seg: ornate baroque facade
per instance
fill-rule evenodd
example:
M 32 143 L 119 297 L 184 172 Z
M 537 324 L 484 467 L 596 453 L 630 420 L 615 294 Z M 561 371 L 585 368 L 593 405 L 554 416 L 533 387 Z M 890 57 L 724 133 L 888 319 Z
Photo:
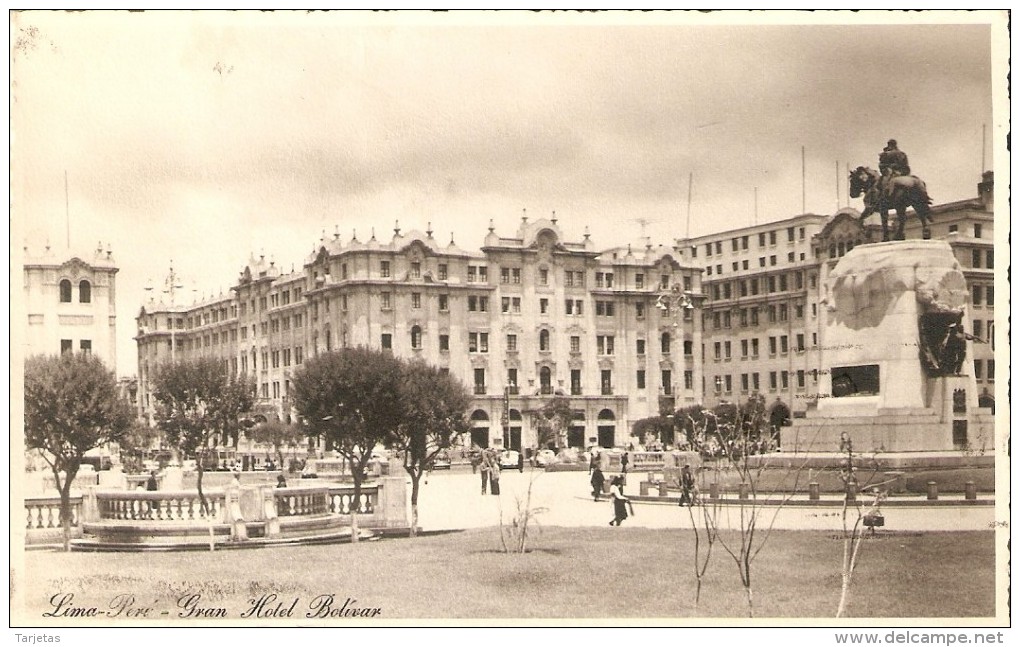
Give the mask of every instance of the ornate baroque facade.
M 388 350 L 401 357 L 419 358 L 446 369 L 473 390 L 471 441 L 483 446 L 535 447 L 536 439 L 530 418 L 555 394 L 568 397 L 576 419 L 563 442 L 576 447 L 595 441 L 605 446 L 629 443 L 629 426 L 638 419 L 702 400 L 700 373 L 701 319 L 694 310 L 665 311 L 655 306 L 659 295 L 680 286 L 697 306 L 701 298 L 701 270 L 667 248 L 597 252 L 588 236 L 578 243 L 565 242 L 555 219 L 523 220 L 514 237 L 500 237 L 491 227 L 478 253 L 436 241 L 432 231 L 403 233 L 396 227 L 390 242 L 323 239 L 300 272 L 281 273 L 274 263 L 252 259 L 228 296 L 185 307 L 152 302 L 143 307 L 138 317 L 139 403 L 142 415 L 153 414 L 150 379 L 158 364 L 175 358 L 207 355 L 220 358 L 234 370 L 256 375 L 261 404 L 286 420 L 292 412 L 289 392 L 293 373 L 309 356 L 343 347 L 363 345 Z

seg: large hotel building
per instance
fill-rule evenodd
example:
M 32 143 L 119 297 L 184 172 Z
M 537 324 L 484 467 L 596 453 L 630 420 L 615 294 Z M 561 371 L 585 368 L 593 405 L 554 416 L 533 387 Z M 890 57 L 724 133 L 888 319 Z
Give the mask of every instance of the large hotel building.
M 290 397 L 292 373 L 309 357 L 338 348 L 363 345 L 434 363 L 462 380 L 474 392 L 471 441 L 480 446 L 535 447 L 536 436 L 531 419 L 555 395 L 568 397 L 575 421 L 561 442 L 571 446 L 628 444 L 634 421 L 689 405 L 741 401 L 755 393 L 765 396 L 775 426 L 803 414 L 816 397 L 825 319 L 824 289 L 829 271 L 854 246 L 882 240 L 877 215 L 862 224 L 857 211 L 847 208 L 828 216 L 805 214 L 774 222 L 675 242 L 668 246 L 598 250 L 587 235 L 580 241 L 565 241 L 555 218 L 522 221 L 514 237 L 499 236 L 491 226 L 478 252 L 439 242 L 432 233 L 395 229 L 390 241 L 322 239 L 299 271 L 286 273 L 263 258 L 251 259 L 228 295 L 188 306 L 152 300 L 141 308 L 138 321 L 139 414 L 152 421 L 151 377 L 159 364 L 179 357 L 218 356 L 232 370 L 256 375 L 261 409 L 286 421 L 294 416 Z M 933 237 L 950 242 L 972 293 L 969 306 L 971 334 L 991 342 L 993 335 L 993 177 L 989 171 L 978 186 L 978 198 L 933 206 Z M 969 364 L 986 405 L 991 406 L 995 369 L 992 343 L 969 346 Z M 911 214 L 906 237 L 920 239 L 920 226 Z

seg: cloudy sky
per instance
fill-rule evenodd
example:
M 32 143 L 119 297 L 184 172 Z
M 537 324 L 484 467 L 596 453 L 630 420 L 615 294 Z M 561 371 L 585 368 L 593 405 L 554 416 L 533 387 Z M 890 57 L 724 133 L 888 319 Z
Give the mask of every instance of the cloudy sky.
M 512 235 L 525 208 L 531 218 L 556 213 L 568 239 L 580 239 L 587 225 L 598 247 L 639 240 L 642 218 L 654 243 L 668 243 L 687 231 L 688 175 L 694 175 L 689 228 L 692 236 L 753 223 L 756 186 L 759 223 L 802 213 L 801 146 L 806 148 L 806 211 L 830 215 L 837 207 L 837 166 L 872 165 L 887 139 L 896 138 L 937 203 L 974 197 L 982 168 L 982 127 L 987 124 L 989 145 L 1006 124 L 993 121 L 992 31 L 987 24 L 922 24 L 980 22 L 980 15 L 910 14 L 903 25 L 760 25 L 761 14 L 495 15 L 428 15 L 60 13 L 29 12 L 14 16 L 11 197 L 13 208 L 12 250 L 66 247 L 66 215 L 69 210 L 72 250 L 87 250 L 108 242 L 121 269 L 118 278 L 118 374 L 135 374 L 134 320 L 150 279 L 160 286 L 171 262 L 197 297 L 228 289 L 252 253 L 270 256 L 286 269 L 300 266 L 322 233 L 338 226 L 343 239 L 391 236 L 395 219 L 405 230 L 433 224 L 437 237 L 476 250 L 491 218 L 499 234 Z M 853 14 L 799 15 L 795 19 L 862 20 Z M 838 204 L 848 200 L 841 171 Z

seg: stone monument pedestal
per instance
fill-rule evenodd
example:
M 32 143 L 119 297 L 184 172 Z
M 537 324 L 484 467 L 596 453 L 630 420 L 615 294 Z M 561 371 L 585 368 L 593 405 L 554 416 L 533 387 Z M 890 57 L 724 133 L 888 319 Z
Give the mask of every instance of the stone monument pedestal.
M 805 417 L 782 429 L 780 441 L 783 452 L 838 452 L 844 434 L 850 438 L 856 451 L 912 452 L 961 450 L 973 445 L 978 437 L 993 441 L 994 425 L 989 411 L 977 407 L 977 389 L 967 359 L 971 342 L 953 334 L 969 319 L 967 308 L 969 294 L 964 276 L 948 242 L 911 240 L 857 246 L 840 259 L 830 271 L 823 303 L 825 316 L 820 343 L 821 366 L 817 406 L 809 408 Z

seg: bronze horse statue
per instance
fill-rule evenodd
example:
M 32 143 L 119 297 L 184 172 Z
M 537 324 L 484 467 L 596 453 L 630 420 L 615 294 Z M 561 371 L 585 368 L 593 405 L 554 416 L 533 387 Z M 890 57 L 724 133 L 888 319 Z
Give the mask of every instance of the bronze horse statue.
M 849 194 L 853 199 L 863 195 L 865 208 L 861 215 L 861 221 L 877 211 L 880 215 L 884 242 L 905 239 L 904 231 L 907 207 L 912 207 L 922 223 L 923 238 L 928 240 L 931 236 L 930 225 L 932 221 L 930 205 L 932 201 L 927 192 L 924 182 L 915 176 L 897 176 L 889 178 L 889 186 L 883 190 L 879 187 L 881 176 L 877 171 L 867 167 L 860 166 L 850 173 Z M 891 239 L 888 224 L 888 213 L 890 209 L 896 210 L 898 223 L 895 234 Z

